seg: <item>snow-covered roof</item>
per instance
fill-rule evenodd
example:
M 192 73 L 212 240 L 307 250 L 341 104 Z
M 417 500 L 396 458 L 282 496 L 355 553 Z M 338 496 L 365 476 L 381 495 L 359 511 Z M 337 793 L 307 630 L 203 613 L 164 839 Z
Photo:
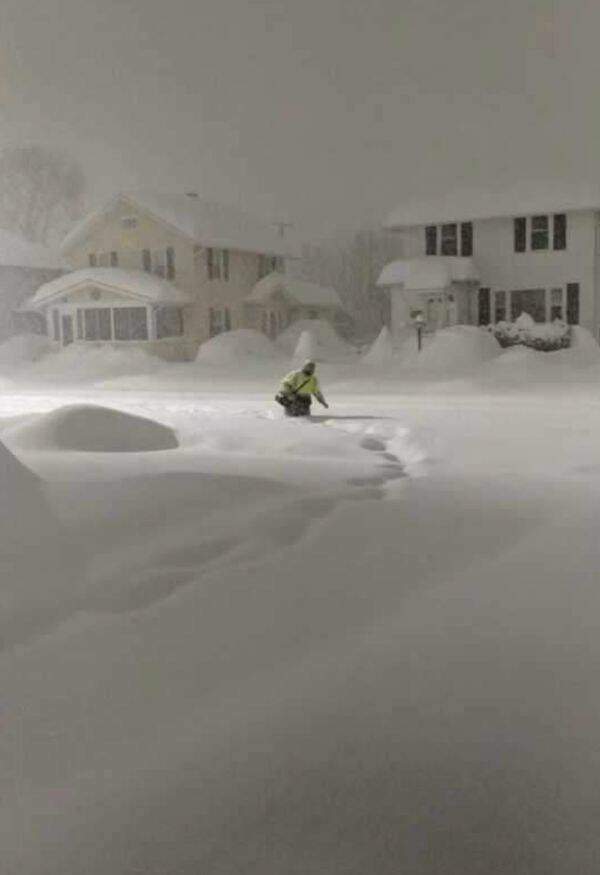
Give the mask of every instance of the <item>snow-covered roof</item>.
M 37 243 L 32 242 L 21 236 L 0 228 L 0 265 L 4 266 L 21 267 L 36 269 L 64 269 L 66 265 L 59 252 Z
M 176 229 L 203 246 L 218 247 L 264 254 L 294 257 L 300 256 L 300 248 L 294 241 L 279 234 L 277 224 L 255 217 L 229 206 L 207 201 L 188 194 L 163 194 L 146 191 L 134 191 L 120 194 L 114 197 L 98 211 L 93 212 L 75 226 L 62 243 L 62 251 L 67 252 L 84 239 L 98 220 L 108 215 L 124 202 L 142 209 Z
M 424 258 L 402 259 L 390 263 L 384 267 L 377 281 L 378 286 L 389 286 L 403 284 L 406 289 L 437 289 L 446 287 L 452 282 L 478 279 L 478 271 L 472 259 L 463 257 L 436 257 L 432 256 Z
M 94 268 L 90 267 L 68 273 L 42 285 L 27 303 L 28 307 L 37 307 L 48 303 L 56 297 L 69 294 L 85 286 L 90 284 L 127 295 L 146 302 L 169 304 L 188 304 L 192 300 L 172 283 L 150 273 L 142 271 L 132 271 L 115 268 Z
M 384 224 L 389 228 L 398 228 L 452 222 L 590 210 L 600 209 L 600 185 L 562 183 L 554 179 L 543 183 L 523 183 L 514 187 L 509 186 L 500 190 L 478 189 L 451 190 L 434 196 L 423 198 L 409 198 L 390 214 Z
M 292 278 L 285 274 L 277 272 L 272 272 L 260 280 L 254 287 L 247 300 L 251 302 L 263 303 L 276 293 L 281 293 L 290 301 L 304 306 L 321 307 L 333 307 L 342 308 L 342 303 L 338 294 L 333 288 L 325 287 L 306 281 Z

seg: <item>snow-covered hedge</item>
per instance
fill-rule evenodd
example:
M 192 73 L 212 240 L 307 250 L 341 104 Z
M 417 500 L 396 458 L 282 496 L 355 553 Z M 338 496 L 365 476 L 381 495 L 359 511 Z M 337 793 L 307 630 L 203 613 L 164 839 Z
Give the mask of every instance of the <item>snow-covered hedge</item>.
M 500 322 L 490 327 L 490 331 L 494 334 L 500 345 L 505 348 L 518 345 L 522 345 L 540 351 L 553 351 L 567 348 L 571 346 L 572 332 L 570 326 L 559 320 L 543 323 L 536 323 L 529 314 L 522 313 L 515 322 Z

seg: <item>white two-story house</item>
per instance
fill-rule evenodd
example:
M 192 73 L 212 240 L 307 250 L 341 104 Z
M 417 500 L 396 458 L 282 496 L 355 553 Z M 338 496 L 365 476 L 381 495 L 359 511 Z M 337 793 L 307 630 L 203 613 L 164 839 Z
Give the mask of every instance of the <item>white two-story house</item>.
M 421 313 L 430 329 L 456 324 L 488 325 L 502 321 L 513 321 L 523 312 L 530 314 L 536 322 L 560 320 L 586 327 L 598 338 L 600 323 L 600 263 L 599 244 L 600 208 L 583 202 L 567 206 L 541 199 L 529 204 L 525 209 L 487 197 L 483 209 L 463 211 L 448 198 L 444 203 L 414 205 L 396 210 L 385 224 L 399 232 L 399 247 L 403 257 L 385 266 L 378 283 L 390 289 L 392 305 L 392 327 L 396 335 L 401 334 L 417 313 Z

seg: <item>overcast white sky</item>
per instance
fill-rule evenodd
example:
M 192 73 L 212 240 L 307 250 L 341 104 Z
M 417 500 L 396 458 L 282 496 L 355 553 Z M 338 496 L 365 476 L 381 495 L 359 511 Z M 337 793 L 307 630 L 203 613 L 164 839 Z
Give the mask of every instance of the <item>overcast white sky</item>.
M 551 186 L 555 180 L 596 181 L 600 168 L 600 0 L 2 0 L 0 7 L 1 143 L 35 139 L 67 144 L 84 162 L 96 200 L 124 187 L 199 190 L 204 196 L 318 228 L 381 219 L 404 198 L 461 186 L 508 185 L 527 179 Z

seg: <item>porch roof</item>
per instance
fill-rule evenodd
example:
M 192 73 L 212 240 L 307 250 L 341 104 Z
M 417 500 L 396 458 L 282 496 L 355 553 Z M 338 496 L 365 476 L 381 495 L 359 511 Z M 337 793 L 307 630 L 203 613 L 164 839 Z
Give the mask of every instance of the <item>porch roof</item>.
M 401 259 L 387 264 L 383 269 L 377 281 L 377 285 L 382 286 L 402 285 L 407 289 L 421 289 L 425 290 L 445 288 L 453 282 L 466 281 L 475 281 L 480 277 L 472 258 L 448 256 L 431 256 L 423 258 Z
M 254 287 L 246 300 L 252 303 L 263 303 L 277 293 L 281 293 L 292 303 L 312 307 L 331 307 L 342 308 L 342 303 L 338 294 L 333 288 L 321 286 L 311 282 L 292 278 L 279 272 L 272 272 L 260 280 Z
M 28 307 L 33 309 L 47 305 L 55 298 L 71 294 L 87 285 L 94 285 L 147 303 L 176 304 L 184 305 L 192 302 L 190 297 L 170 282 L 147 272 L 139 271 L 130 271 L 117 268 L 87 268 L 69 273 L 42 285 L 27 303 Z

